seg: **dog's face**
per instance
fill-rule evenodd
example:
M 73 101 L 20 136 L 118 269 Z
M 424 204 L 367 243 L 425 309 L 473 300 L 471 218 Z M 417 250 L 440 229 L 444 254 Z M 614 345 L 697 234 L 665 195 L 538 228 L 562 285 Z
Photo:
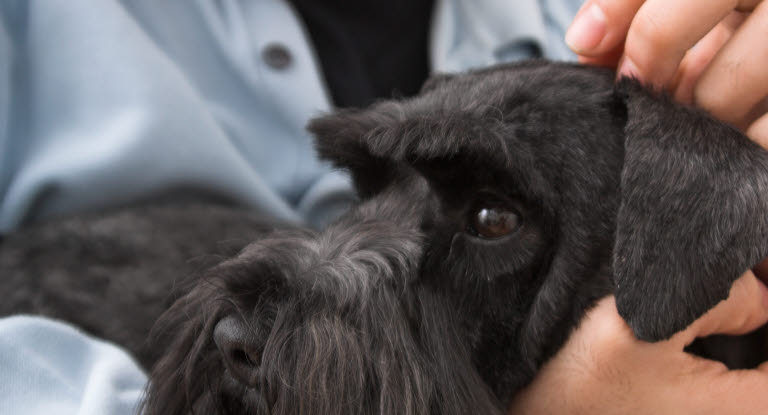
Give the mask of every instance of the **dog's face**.
M 280 230 L 250 244 L 237 256 L 213 268 L 182 298 L 167 311 L 154 328 L 154 347 L 161 347 L 161 357 L 153 369 L 148 397 L 144 405 L 146 414 L 289 414 L 392 413 L 386 407 L 399 408 L 398 404 L 371 398 L 377 389 L 412 391 L 422 375 L 419 365 L 408 361 L 407 347 L 415 348 L 401 300 L 402 294 L 416 277 L 424 243 L 419 227 L 422 207 L 428 193 L 424 182 L 418 179 L 402 183 L 359 205 L 322 232 L 303 229 Z M 396 365 L 396 385 L 377 382 L 394 380 L 395 376 L 378 376 Z M 408 396 L 392 395 L 391 400 L 407 400 Z M 402 338 L 387 342 L 380 341 L 399 334 Z
M 531 62 L 491 68 L 464 75 L 438 77 L 429 82 L 420 96 L 407 101 L 382 103 L 364 111 L 347 111 L 314 121 L 310 127 L 319 137 L 319 153 L 350 170 L 362 194 L 373 194 L 405 165 L 420 172 L 440 201 L 421 224 L 427 241 L 419 281 L 455 304 L 455 319 L 474 365 L 504 404 L 559 347 L 595 299 L 614 291 L 619 310 L 639 338 L 651 341 L 664 339 L 684 328 L 728 295 L 730 284 L 768 253 L 768 154 L 736 130 L 695 109 L 685 107 L 643 89 L 636 81 L 624 80 L 616 84 L 611 71 L 568 64 Z
M 726 296 L 734 278 L 768 253 L 765 192 L 768 188 L 768 157 L 744 136 L 700 113 L 652 96 L 630 80 L 614 86 L 612 72 L 569 65 L 538 62 L 490 69 L 459 76 L 434 78 L 417 98 L 380 103 L 366 110 L 340 112 L 314 121 L 309 128 L 317 135 L 319 154 L 351 172 L 363 202 L 324 232 L 281 235 L 255 242 L 238 257 L 221 265 L 166 314 L 159 324 L 160 342 L 173 350 L 154 369 L 147 413 L 395 414 L 498 413 L 565 339 L 589 306 L 601 296 L 615 291 L 619 309 L 640 338 L 656 340 L 671 336 Z

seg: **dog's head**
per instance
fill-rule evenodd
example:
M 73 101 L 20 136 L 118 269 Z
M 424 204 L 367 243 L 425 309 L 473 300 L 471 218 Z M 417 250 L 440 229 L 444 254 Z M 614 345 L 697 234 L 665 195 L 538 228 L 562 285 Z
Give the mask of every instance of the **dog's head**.
M 426 178 L 441 203 L 422 224 L 427 240 L 420 281 L 446 293 L 461 307 L 458 313 L 475 363 L 502 401 L 528 380 L 544 359 L 557 349 L 588 306 L 598 297 L 615 291 L 619 311 L 639 338 L 651 341 L 664 339 L 684 328 L 728 295 L 732 281 L 768 254 L 768 154 L 741 133 L 698 110 L 685 107 L 645 90 L 637 81 L 626 79 L 616 84 L 611 71 L 568 64 L 529 62 L 433 79 L 418 98 L 397 102 L 384 102 L 362 111 L 345 111 L 313 122 L 311 128 L 319 136 L 319 153 L 350 170 L 362 194 L 373 194 L 400 171 L 399 163 L 410 166 Z
M 236 258 L 221 265 L 169 310 L 158 325 L 159 340 L 169 351 L 153 371 L 148 414 L 222 413 L 323 414 L 435 414 L 496 413 L 558 347 L 595 299 L 615 291 L 619 310 L 641 339 L 660 340 L 685 327 L 728 294 L 731 281 L 767 254 L 768 156 L 739 132 L 700 113 L 644 91 L 634 80 L 614 84 L 611 72 L 565 64 L 535 62 L 492 68 L 463 75 L 435 77 L 417 98 L 379 103 L 366 110 L 345 110 L 311 122 L 320 155 L 350 171 L 363 202 L 324 232 L 279 234 L 253 244 Z

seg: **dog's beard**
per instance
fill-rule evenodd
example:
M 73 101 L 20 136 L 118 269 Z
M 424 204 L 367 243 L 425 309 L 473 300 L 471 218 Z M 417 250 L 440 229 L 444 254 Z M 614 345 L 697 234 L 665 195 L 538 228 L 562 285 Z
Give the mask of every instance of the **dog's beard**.
M 146 414 L 272 414 L 363 414 L 458 415 L 478 411 L 489 414 L 500 413 L 499 406 L 475 369 L 454 309 L 444 298 L 430 290 L 417 289 L 412 293 L 380 285 L 357 309 L 328 311 L 326 307 L 291 301 L 277 308 L 262 355 L 257 386 L 246 386 L 233 377 L 225 368 L 212 336 L 216 322 L 234 311 L 250 317 L 250 325 L 258 318 L 259 312 L 233 308 L 232 301 L 216 301 L 215 290 L 199 288 L 173 306 L 161 319 L 156 328 L 157 336 L 166 338 L 165 354 L 154 368 L 144 409 Z
M 144 410 L 147 415 L 220 414 L 355 414 L 456 415 L 469 413 L 500 414 L 492 394 L 476 370 L 460 318 L 458 308 L 449 296 L 423 284 L 418 278 L 423 242 L 418 226 L 422 208 L 413 202 L 423 196 L 419 181 L 410 192 L 381 195 L 386 200 L 365 202 L 351 214 L 319 235 L 311 232 L 275 234 L 252 244 L 237 257 L 215 268 L 161 317 L 154 329 L 152 346 L 161 353 L 152 373 Z M 229 353 L 224 359 L 214 339 L 218 323 L 233 316 L 243 323 L 245 331 L 255 334 L 259 362 L 233 374 Z M 400 206 L 414 206 L 404 213 Z
M 179 300 L 160 317 L 153 330 L 151 343 L 160 357 L 152 371 L 142 412 L 149 415 L 172 414 L 203 413 L 207 410 L 214 410 L 219 403 L 216 397 L 220 395 L 220 381 L 224 366 L 216 355 L 216 348 L 210 337 L 217 320 L 223 315 L 223 310 L 211 309 L 211 303 L 206 304 L 206 299 L 213 299 L 214 287 L 199 286 Z

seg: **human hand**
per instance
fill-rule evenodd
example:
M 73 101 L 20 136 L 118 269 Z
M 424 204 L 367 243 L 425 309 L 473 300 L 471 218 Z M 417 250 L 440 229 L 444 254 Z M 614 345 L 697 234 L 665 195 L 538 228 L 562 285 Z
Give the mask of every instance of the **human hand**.
M 587 315 L 578 329 L 574 331 L 565 345 L 541 370 L 532 383 L 518 395 L 508 413 L 516 415 L 576 415 L 587 414 L 616 415 L 715 414 L 719 415 L 738 414 L 765 414 L 768 409 L 768 361 L 755 370 L 729 371 L 722 363 L 701 358 L 684 352 L 684 348 L 696 338 L 716 334 L 745 334 L 768 322 L 768 290 L 750 270 L 733 284 L 728 299 L 720 303 L 688 328 L 664 342 L 648 343 L 636 339 L 630 329 L 618 314 L 613 296 L 603 299 Z
M 716 117 L 740 128 L 753 140 L 768 149 L 768 6 L 768 0 L 589 0 L 582 6 L 566 36 L 566 41 L 579 56 L 580 62 L 618 68 L 619 75 L 632 75 L 649 84 L 668 89 L 677 100 L 704 108 Z

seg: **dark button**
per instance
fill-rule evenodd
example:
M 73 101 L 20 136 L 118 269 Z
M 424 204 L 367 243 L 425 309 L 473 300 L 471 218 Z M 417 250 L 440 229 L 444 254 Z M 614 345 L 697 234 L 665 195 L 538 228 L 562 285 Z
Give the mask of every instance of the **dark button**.
M 519 39 L 510 42 L 502 46 L 495 52 L 497 58 L 505 60 L 516 60 L 536 58 L 540 58 L 544 55 L 540 45 L 536 40 L 530 39 Z
M 267 65 L 274 69 L 279 70 L 287 68 L 292 62 L 292 57 L 288 49 L 284 46 L 280 44 L 269 44 L 262 50 L 262 57 Z
M 535 41 L 530 41 L 525 43 L 520 47 L 527 51 L 527 52 L 531 58 L 539 58 L 543 57 L 543 52 L 541 47 L 539 43 Z

